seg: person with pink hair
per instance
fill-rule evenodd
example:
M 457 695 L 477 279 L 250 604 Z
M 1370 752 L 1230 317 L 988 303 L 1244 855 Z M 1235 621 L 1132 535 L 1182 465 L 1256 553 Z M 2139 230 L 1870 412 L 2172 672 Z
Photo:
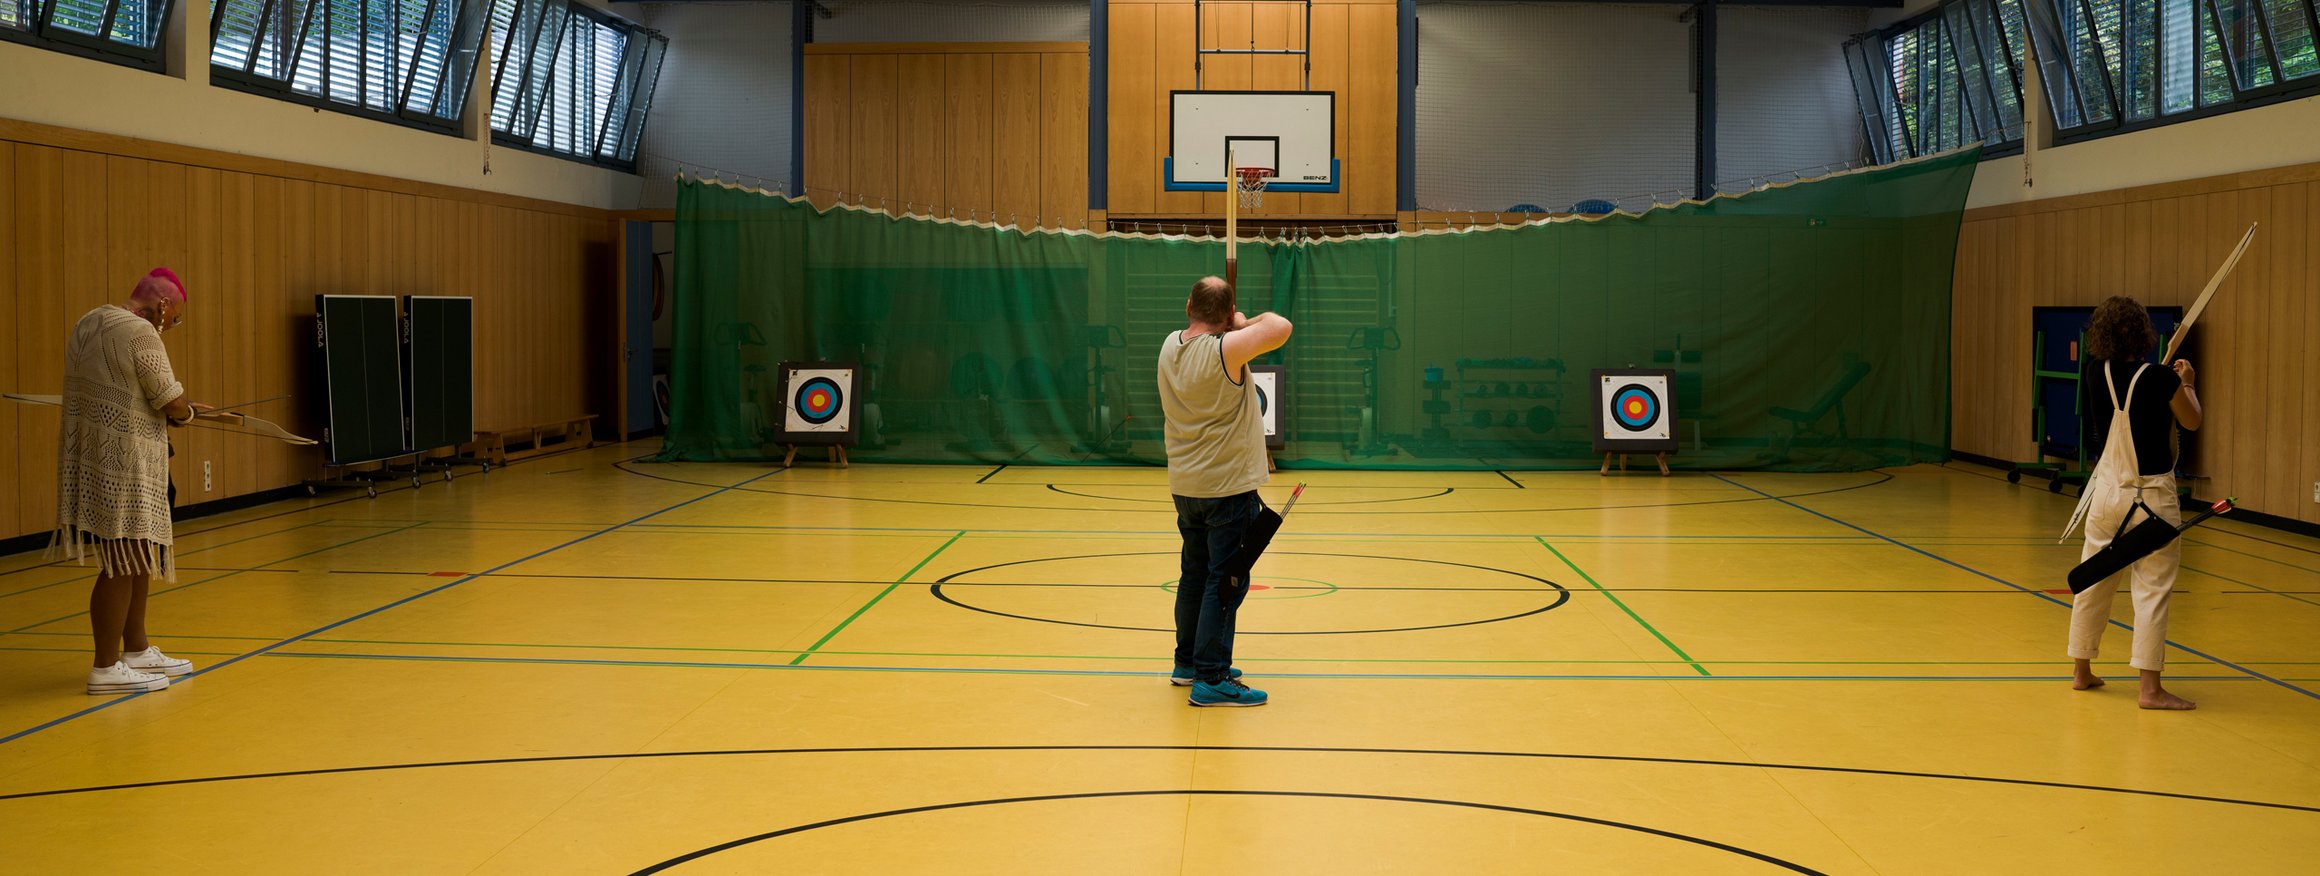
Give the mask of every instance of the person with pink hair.
M 103 304 L 78 319 L 68 343 L 59 440 L 57 526 L 52 546 L 77 559 L 93 551 L 100 565 L 89 609 L 95 654 L 86 689 L 92 695 L 132 693 L 165 689 L 170 679 L 191 673 L 192 662 L 166 655 L 150 643 L 146 631 L 146 606 L 152 577 L 175 580 L 175 559 L 171 518 L 174 494 L 169 471 L 169 426 L 181 426 L 209 407 L 187 402 L 185 388 L 176 380 L 159 333 L 181 324 L 187 296 L 183 282 L 168 268 L 157 268 L 138 281 L 126 304 Z

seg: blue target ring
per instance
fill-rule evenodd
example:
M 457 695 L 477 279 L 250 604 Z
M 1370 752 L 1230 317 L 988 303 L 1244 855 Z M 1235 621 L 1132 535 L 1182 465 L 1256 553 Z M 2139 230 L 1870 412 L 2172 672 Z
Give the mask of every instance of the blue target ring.
M 794 395 L 793 407 L 802 420 L 816 426 L 830 423 L 844 407 L 844 395 L 836 382 L 827 377 L 813 377 L 799 385 Z
M 1653 426 L 1661 416 L 1661 403 L 1655 391 L 1640 384 L 1628 384 L 1614 392 L 1611 401 L 1613 419 L 1621 427 L 1630 431 L 1643 431 Z

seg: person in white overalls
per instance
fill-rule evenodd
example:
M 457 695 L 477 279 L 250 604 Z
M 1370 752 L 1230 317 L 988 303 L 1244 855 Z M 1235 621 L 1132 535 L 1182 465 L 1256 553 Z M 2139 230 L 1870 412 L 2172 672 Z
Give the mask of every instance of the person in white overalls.
M 2093 363 L 2085 375 L 2085 409 L 2090 419 L 2088 434 L 2103 434 L 2099 458 L 2071 521 L 2072 529 L 2083 519 L 2086 531 L 2082 559 L 2093 556 L 2126 529 L 2154 515 L 2178 525 L 2181 521 L 2175 476 L 2174 426 L 2196 431 L 2202 424 L 2203 412 L 2193 387 L 2197 374 L 2188 361 L 2177 359 L 2169 370 L 2145 362 L 2157 340 L 2146 310 L 2132 298 L 2114 295 L 2098 307 L 2089 324 L 2085 353 Z M 2177 540 L 2128 567 L 2134 616 L 2130 665 L 2140 671 L 2139 705 L 2144 709 L 2189 710 L 2194 704 L 2162 687 L 2168 606 L 2180 564 L 2181 542 Z M 2075 595 L 2067 653 L 2074 661 L 2073 689 L 2090 690 L 2106 683 L 2090 668 L 2109 618 L 2120 575 L 2115 575 Z

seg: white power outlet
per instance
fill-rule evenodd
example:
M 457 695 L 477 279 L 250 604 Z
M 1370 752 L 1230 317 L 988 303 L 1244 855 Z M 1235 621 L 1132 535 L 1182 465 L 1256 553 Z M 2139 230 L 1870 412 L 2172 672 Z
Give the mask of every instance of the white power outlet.
M 2313 499 L 2315 503 L 2320 503 L 2320 481 L 2316 481 L 2314 484 L 2314 490 Z
M 203 464 L 203 486 L 204 492 L 209 492 L 213 490 L 213 479 L 212 462 L 205 460 Z

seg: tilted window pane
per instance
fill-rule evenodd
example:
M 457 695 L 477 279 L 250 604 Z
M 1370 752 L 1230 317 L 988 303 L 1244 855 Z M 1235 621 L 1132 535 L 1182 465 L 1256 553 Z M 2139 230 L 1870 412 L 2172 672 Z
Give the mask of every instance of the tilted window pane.
M 2277 81 L 2272 68 L 2269 48 L 2255 0 L 2214 0 L 2226 51 L 2235 80 L 2241 89 L 2256 89 L 2273 84 Z
M 2312 19 L 2308 16 L 2311 0 L 2263 0 L 2262 7 L 2269 24 L 2283 75 L 2289 79 L 2296 79 L 2320 74 L 2320 45 L 2316 45 Z
M 248 66 L 260 29 L 259 16 L 264 12 L 265 0 L 224 0 L 213 4 L 211 13 L 214 31 L 211 63 L 216 66 L 242 71 Z
M 107 4 L 104 0 L 49 0 L 51 6 L 47 13 L 47 27 L 87 36 L 99 36 L 104 24 Z

